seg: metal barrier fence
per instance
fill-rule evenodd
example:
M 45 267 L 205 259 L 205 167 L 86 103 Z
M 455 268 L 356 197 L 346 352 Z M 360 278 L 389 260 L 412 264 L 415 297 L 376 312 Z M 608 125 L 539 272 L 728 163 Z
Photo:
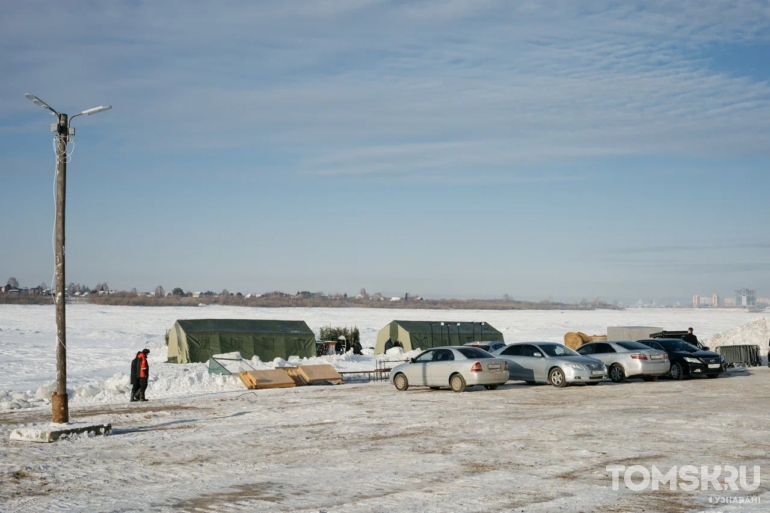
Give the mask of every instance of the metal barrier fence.
M 366 371 L 345 371 L 340 373 L 346 383 L 360 383 L 386 381 L 389 379 L 389 374 L 392 368 L 399 364 L 408 362 L 408 359 L 391 359 L 385 360 L 375 359 L 375 369 Z

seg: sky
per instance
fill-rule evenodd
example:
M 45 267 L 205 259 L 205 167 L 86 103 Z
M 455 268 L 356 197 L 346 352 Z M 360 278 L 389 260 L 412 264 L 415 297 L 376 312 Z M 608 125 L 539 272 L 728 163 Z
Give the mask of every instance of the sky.
M 381 292 L 387 295 L 420 294 L 427 297 L 552 299 L 689 300 L 695 294 L 728 296 L 744 286 L 770 297 L 770 1 L 609 2 L 456 0 L 396 1 L 371 0 L 160 2 L 136 1 L 106 2 L 3 2 L 0 22 L 0 281 L 14 275 L 23 284 L 51 283 L 54 164 L 50 116 L 22 96 L 31 92 L 68 115 L 102 104 L 114 110 L 73 121 L 77 134 L 67 177 L 67 282 L 108 283 L 112 288 L 265 291 Z

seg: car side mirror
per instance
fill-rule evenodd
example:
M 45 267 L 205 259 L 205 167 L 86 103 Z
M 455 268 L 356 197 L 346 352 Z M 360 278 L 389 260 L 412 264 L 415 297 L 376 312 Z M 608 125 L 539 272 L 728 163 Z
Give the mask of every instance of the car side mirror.
M 416 363 L 416 359 L 414 358 L 410 358 L 410 363 Z
M 702 349 L 707 351 L 710 350 L 709 346 L 702 346 Z
M 535 352 L 534 355 L 536 357 L 542 358 L 544 356 L 539 352 Z

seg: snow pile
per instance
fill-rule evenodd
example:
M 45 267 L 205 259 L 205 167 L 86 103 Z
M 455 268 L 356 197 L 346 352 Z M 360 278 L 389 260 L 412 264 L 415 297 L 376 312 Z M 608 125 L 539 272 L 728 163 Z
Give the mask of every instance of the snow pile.
M 243 390 L 243 384 L 236 375 L 208 374 L 208 363 L 176 364 L 164 363 L 161 348 L 153 348 L 150 354 L 150 378 L 146 394 L 149 399 L 157 399 L 199 395 L 203 394 L 239 390 Z M 277 358 L 269 362 L 263 362 L 256 356 L 249 360 L 242 360 L 257 370 L 263 370 L 304 365 L 331 364 L 336 370 L 350 372 L 375 370 L 378 359 L 382 362 L 400 362 L 419 354 L 420 350 L 394 355 L 355 355 L 352 350 L 344 354 L 304 358 L 292 355 L 288 361 L 282 358 Z M 131 388 L 130 376 L 121 371 L 103 381 L 93 380 L 68 391 L 70 405 L 85 405 L 128 401 Z M 56 389 L 55 382 L 47 382 L 36 390 L 0 392 L 0 411 L 28 408 L 50 404 L 51 395 Z M 242 358 L 238 352 L 219 356 L 238 360 Z
M 185 396 L 242 389 L 243 385 L 237 376 L 228 376 L 208 373 L 207 365 L 201 363 L 182 365 L 151 362 L 151 372 L 146 395 L 151 399 Z M 84 405 L 128 401 L 131 388 L 130 375 L 120 372 L 103 381 L 93 381 L 68 391 L 70 405 Z M 35 390 L 22 391 L 0 392 L 0 411 L 35 407 L 50 403 L 50 398 L 56 387 L 54 382 L 49 382 Z
M 14 410 L 34 407 L 33 400 L 27 393 L 14 391 L 0 391 L 0 411 Z
M 767 357 L 768 349 L 770 342 L 770 318 L 758 318 L 746 324 L 741 325 L 723 333 L 714 336 L 708 341 L 707 345 L 712 349 L 722 346 L 749 345 L 756 345 L 760 347 L 760 352 L 764 361 Z

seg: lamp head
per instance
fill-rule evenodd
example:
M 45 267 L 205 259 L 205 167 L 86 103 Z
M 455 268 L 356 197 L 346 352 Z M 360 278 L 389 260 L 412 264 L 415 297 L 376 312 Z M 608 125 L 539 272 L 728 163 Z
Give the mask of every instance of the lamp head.
M 51 115 L 59 117 L 57 116 L 60 114 L 47 104 L 37 97 L 29 93 L 25 93 L 25 97 L 43 109 L 48 110 Z
M 91 115 L 99 113 L 108 110 L 112 109 L 112 106 L 100 106 L 93 108 L 84 111 L 80 113 L 86 115 Z

